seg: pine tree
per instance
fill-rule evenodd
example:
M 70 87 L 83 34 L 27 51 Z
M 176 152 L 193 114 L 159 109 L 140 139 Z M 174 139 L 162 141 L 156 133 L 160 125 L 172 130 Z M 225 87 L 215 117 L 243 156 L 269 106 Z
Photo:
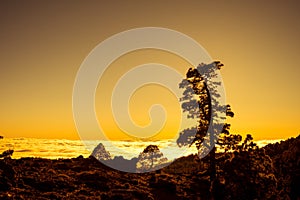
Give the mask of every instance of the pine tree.
M 220 94 L 217 87 L 221 84 L 216 78 L 218 75 L 217 71 L 222 68 L 223 64 L 218 61 L 216 61 L 210 64 L 201 64 L 196 68 L 190 68 L 186 75 L 186 79 L 181 82 L 179 86 L 180 88 L 184 89 L 183 96 L 181 99 L 183 111 L 187 113 L 187 118 L 194 118 L 198 119 L 198 123 L 197 127 L 191 127 L 186 129 L 181 132 L 177 142 L 179 146 L 189 145 L 190 146 L 195 145 L 199 152 L 210 150 L 209 157 L 210 165 L 209 169 L 211 183 L 216 179 L 216 149 L 215 144 L 227 151 L 236 148 L 241 139 L 241 135 L 234 135 L 229 133 L 230 124 L 225 123 L 223 127 L 221 127 L 221 133 L 214 132 L 215 129 L 209 131 L 209 127 L 212 119 L 218 118 L 222 121 L 225 120 L 226 116 L 233 117 L 234 113 L 231 109 L 230 105 L 222 106 L 218 100 Z M 206 137 L 209 137 L 209 143 L 204 143 Z M 218 135 L 216 134 L 221 134 L 217 141 Z M 222 126 L 221 122 L 218 126 Z M 207 87 L 209 83 L 210 88 Z
M 139 156 L 138 158 L 137 167 L 137 172 L 146 172 L 156 170 L 160 168 L 166 164 L 167 160 L 167 159 L 159 149 L 157 145 L 148 145 Z

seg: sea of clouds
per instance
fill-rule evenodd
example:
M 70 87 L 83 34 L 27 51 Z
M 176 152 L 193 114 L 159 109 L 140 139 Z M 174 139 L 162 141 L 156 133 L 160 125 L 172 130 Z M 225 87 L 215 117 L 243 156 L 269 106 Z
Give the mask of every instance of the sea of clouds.
M 190 154 L 197 153 L 196 147 L 184 148 L 179 148 L 176 143 L 171 140 L 149 141 L 102 141 L 98 140 L 84 141 L 78 140 L 56 139 L 47 139 L 25 138 L 5 138 L 0 141 L 0 153 L 8 149 L 13 149 L 14 151 L 13 158 L 30 157 L 37 157 L 53 159 L 62 158 L 72 158 L 77 157 L 80 155 L 87 157 L 91 154 L 92 150 L 100 143 L 103 143 L 106 149 L 110 153 L 112 157 L 117 156 L 122 156 L 125 158 L 129 159 L 133 157 L 137 157 L 142 152 L 144 148 L 151 144 L 156 145 L 160 148 L 161 152 L 170 160 L 181 156 L 185 156 Z M 260 147 L 267 145 L 269 143 L 274 143 L 282 141 L 280 140 L 258 140 L 260 141 L 255 141 L 258 145 Z

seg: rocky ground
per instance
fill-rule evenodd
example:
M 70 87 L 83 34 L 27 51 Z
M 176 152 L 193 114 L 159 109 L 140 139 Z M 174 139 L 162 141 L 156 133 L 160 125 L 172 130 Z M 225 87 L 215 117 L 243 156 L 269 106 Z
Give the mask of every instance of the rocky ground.
M 263 149 L 257 151 L 260 155 L 253 151 L 249 152 L 231 153 L 220 155 L 224 160 L 219 159 L 217 166 L 217 182 L 211 186 L 207 170 L 208 164 L 206 158 L 201 161 L 193 155 L 179 159 L 166 168 L 155 172 L 140 174 L 126 173 L 111 169 L 101 163 L 93 157 L 86 158 L 80 157 L 69 159 L 59 159 L 55 160 L 36 158 L 29 158 L 13 159 L 6 157 L 0 160 L 0 199 L 114 199 L 118 200 L 127 199 L 194 199 L 210 199 L 213 193 L 216 199 L 300 199 L 299 189 L 300 185 L 300 136 L 283 142 L 267 146 Z
M 207 195 L 207 191 L 210 182 L 203 180 L 199 182 L 197 176 L 184 176 L 181 174 L 166 174 L 160 171 L 153 173 L 139 174 L 125 173 L 110 169 L 92 157 L 86 158 L 81 157 L 70 159 L 62 159 L 54 160 L 34 158 L 8 159 L 0 160 L 0 199 L 119 199 L 186 199 L 190 199 L 198 194 L 200 191 L 194 191 L 190 188 L 200 188 L 204 191 L 201 195 Z

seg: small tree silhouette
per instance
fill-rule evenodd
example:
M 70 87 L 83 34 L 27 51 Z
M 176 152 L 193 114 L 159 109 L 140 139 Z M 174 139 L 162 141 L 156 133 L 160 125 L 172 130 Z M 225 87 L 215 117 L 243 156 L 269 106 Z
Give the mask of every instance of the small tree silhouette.
M 229 132 L 230 128 L 230 124 L 225 123 L 223 130 L 219 138 L 219 139 L 216 144 L 220 149 L 224 150 L 225 154 L 227 151 L 234 150 L 238 150 L 239 146 L 239 144 L 242 140 L 242 136 L 238 134 L 233 134 Z
M 0 154 L 0 158 L 4 158 L 11 157 L 14 152 L 14 150 L 6 150 Z
M 99 143 L 95 149 L 93 151 L 91 155 L 95 157 L 97 160 L 106 161 L 111 160 L 111 156 L 109 152 L 107 151 L 106 150 L 103 144 L 101 143 Z
M 161 168 L 167 162 L 167 158 L 163 156 L 163 154 L 159 149 L 157 145 L 148 145 L 139 156 L 138 158 L 137 167 L 137 172 L 146 172 L 151 170 L 155 170 Z
M 4 158 L 11 157 L 14 152 L 14 150 L 8 149 L 10 150 L 6 150 L 0 154 L 0 158 Z M 0 139 L 3 139 L 3 136 L 0 136 Z
M 239 151 L 250 151 L 257 150 L 258 148 L 257 144 L 253 142 L 253 137 L 249 134 L 247 134 L 247 135 L 243 142 L 238 148 Z

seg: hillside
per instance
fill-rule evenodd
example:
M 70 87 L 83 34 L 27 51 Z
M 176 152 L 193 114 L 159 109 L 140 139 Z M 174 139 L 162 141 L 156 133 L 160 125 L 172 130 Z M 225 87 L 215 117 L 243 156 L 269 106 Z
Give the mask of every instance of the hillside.
M 14 159 L 6 158 L 0 160 L 0 199 L 108 199 L 209 199 L 213 198 L 219 199 L 299 199 L 299 167 L 300 161 L 299 154 L 300 136 L 282 142 L 270 145 L 258 150 L 253 151 L 218 154 L 217 180 L 211 185 L 207 174 L 208 166 L 207 159 L 200 160 L 194 155 L 180 158 L 168 167 L 152 173 L 138 174 L 125 173 L 114 170 L 102 164 L 92 157 L 86 158 L 79 156 L 78 158 L 53 160 L 36 158 L 28 158 Z

